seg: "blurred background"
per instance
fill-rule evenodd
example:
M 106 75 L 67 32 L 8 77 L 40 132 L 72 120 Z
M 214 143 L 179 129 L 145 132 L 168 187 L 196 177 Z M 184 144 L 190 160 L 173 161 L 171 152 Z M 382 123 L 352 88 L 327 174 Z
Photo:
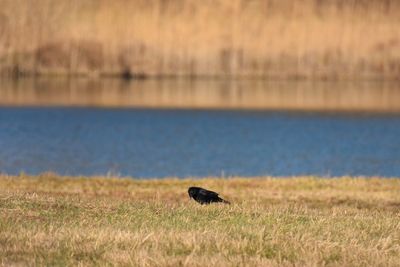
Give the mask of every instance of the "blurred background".
M 400 68 L 400 26 L 400 2 L 396 0 L 209 0 L 202 1 L 188 0 L 61 0 L 57 1 L 47 0 L 1 0 L 0 23 L 0 71 L 13 75 L 36 74 L 60 74 L 94 76 L 121 75 L 139 77 L 191 76 L 198 77 L 233 76 L 237 77 L 346 79 L 364 78 L 373 79 L 398 79 Z
M 396 0 L 177 0 L 35 0 L 0 0 L 0 172 L 14 174 L 22 172 L 33 174 L 52 171 L 65 175 L 97 175 L 130 176 L 142 178 L 176 176 L 264 176 L 320 175 L 325 176 L 360 175 L 389 177 L 400 175 L 400 14 L 400 2 Z

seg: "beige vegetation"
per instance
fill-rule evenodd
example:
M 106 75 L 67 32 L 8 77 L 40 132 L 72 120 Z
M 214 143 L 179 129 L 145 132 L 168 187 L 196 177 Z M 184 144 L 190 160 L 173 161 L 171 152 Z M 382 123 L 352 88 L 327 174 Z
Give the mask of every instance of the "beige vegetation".
M 115 178 L 59 177 L 53 174 L 35 176 L 0 176 L 0 264 L 4 266 L 15 265 L 83 266 L 90 265 L 185 266 L 398 266 L 400 259 L 400 179 L 358 178 L 349 177 L 326 179 L 303 177 L 284 179 L 264 177 L 250 179 L 240 178 L 223 179 L 209 178 L 196 180 L 188 179 L 139 180 Z M 188 199 L 186 190 L 191 185 L 198 185 L 220 192 L 223 197 L 231 201 L 233 205 L 216 205 L 202 206 Z
M 63 74 L 96 76 L 111 75 L 122 75 L 138 77 L 155 76 L 188 76 L 192 77 L 229 76 L 275 78 L 368 79 L 398 79 L 400 75 L 400 2 L 396 0 L 253 0 L 206 0 L 202 1 L 190 0 L 114 0 L 89 0 L 85 1 L 73 0 L 0 0 L 0 69 L 3 74 L 16 75 L 47 74 Z

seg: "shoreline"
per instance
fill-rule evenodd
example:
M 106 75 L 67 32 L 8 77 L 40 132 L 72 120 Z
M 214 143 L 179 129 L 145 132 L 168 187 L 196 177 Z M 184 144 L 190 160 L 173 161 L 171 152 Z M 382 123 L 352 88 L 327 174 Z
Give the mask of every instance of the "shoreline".
M 306 112 L 379 113 L 387 113 L 398 114 L 400 110 L 400 98 L 399 83 L 395 81 L 309 81 L 305 80 L 297 81 L 271 80 L 235 80 L 203 79 L 199 80 L 185 79 L 149 79 L 128 81 L 119 79 L 51 77 L 53 78 L 35 77 L 37 78 L 7 79 L 0 79 L 0 106 L 36 106 L 133 108 L 203 110 L 213 110 L 286 111 L 293 112 L 302 111 Z

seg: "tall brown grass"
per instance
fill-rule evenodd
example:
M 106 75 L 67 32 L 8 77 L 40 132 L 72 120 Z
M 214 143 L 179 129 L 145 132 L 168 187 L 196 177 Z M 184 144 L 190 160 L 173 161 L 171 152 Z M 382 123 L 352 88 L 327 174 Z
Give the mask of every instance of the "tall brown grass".
M 392 79 L 400 77 L 400 2 L 396 0 L 256 0 L 252 1 L 242 0 L 132 0 L 88 0 L 84 1 L 74 0 L 0 0 L 0 72 L 11 74 L 41 74 L 96 75 L 155 76 L 232 76 L 288 78 L 314 78 L 345 79 L 362 78 Z

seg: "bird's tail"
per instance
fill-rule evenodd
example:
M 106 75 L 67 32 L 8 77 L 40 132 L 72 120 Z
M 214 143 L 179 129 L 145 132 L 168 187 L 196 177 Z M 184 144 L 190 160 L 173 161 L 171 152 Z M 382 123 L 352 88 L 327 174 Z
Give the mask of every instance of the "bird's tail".
M 225 204 L 230 204 L 228 205 L 232 204 L 228 201 L 221 198 L 220 197 L 220 202 L 224 203 Z

